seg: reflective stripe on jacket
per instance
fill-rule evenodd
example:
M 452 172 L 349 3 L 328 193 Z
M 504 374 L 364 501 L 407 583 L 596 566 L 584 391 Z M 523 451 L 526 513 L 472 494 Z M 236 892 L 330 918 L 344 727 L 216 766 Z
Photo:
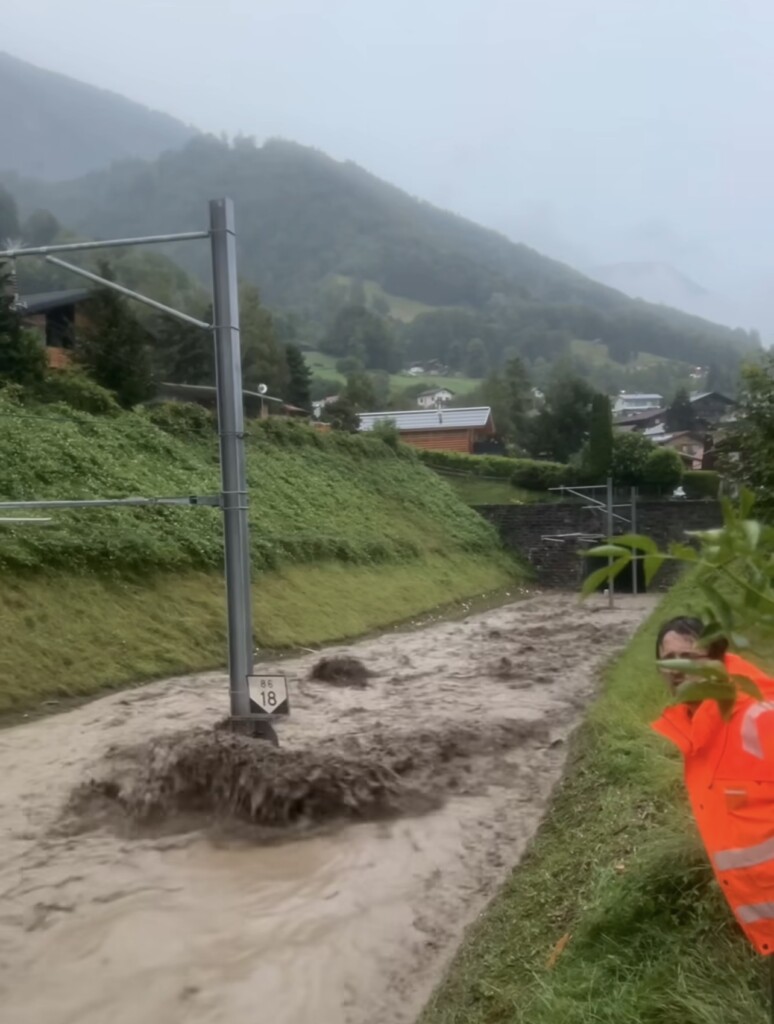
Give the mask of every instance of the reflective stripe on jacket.
M 693 709 L 684 704 L 669 707 L 652 728 L 675 744 L 683 754 L 685 782 L 693 813 L 716 876 L 738 922 L 760 954 L 774 954 L 774 681 L 753 665 L 732 654 L 724 659 L 730 674 L 751 679 L 763 693 L 762 702 L 740 693 L 729 720 L 724 720 L 716 702 L 708 699 Z

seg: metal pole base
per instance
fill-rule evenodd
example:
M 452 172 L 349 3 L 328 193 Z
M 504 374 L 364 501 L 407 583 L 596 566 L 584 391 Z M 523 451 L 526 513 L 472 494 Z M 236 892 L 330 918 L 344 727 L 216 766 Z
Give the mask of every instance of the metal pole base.
M 279 749 L 279 740 L 271 722 L 265 719 L 255 717 L 229 716 L 218 727 L 235 734 L 245 736 L 249 738 L 266 740 Z

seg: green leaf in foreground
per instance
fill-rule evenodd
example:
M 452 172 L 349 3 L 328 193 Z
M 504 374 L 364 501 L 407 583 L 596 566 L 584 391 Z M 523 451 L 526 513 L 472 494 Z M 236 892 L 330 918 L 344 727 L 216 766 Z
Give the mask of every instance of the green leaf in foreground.
M 680 703 L 693 703 L 708 700 L 715 700 L 721 703 L 729 702 L 733 703 L 736 697 L 735 687 L 730 680 L 725 681 L 708 679 L 709 680 L 689 680 L 679 686 L 676 691 L 676 697 Z
M 705 645 L 724 638 L 734 650 L 750 649 L 750 635 L 761 636 L 774 628 L 774 528 L 751 517 L 757 497 L 745 490 L 735 503 L 727 499 L 722 503 L 723 527 L 701 531 L 685 531 L 686 541 L 671 543 L 667 550 L 660 550 L 652 538 L 634 534 L 610 538 L 607 543 L 587 551 L 585 557 L 609 557 L 613 563 L 599 569 L 584 581 L 582 592 L 586 596 L 614 578 L 631 562 L 643 561 L 646 586 L 650 586 L 658 572 L 667 561 L 691 567 L 706 604 L 701 615 L 705 628 L 700 641 Z M 731 683 L 722 664 L 686 662 L 668 664 L 663 667 L 692 677 L 677 690 L 678 701 L 716 699 L 726 714 L 728 700 L 733 701 L 740 690 L 759 699 L 760 691 L 748 680 Z

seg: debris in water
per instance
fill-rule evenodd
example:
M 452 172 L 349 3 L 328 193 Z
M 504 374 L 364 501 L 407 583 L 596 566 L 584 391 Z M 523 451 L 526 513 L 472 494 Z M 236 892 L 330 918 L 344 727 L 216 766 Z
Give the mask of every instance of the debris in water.
M 359 659 L 349 656 L 332 656 L 320 659 L 312 668 L 310 672 L 311 679 L 343 687 L 366 688 L 371 673 Z
M 311 748 L 276 748 L 263 741 L 222 730 L 201 728 L 160 736 L 135 746 L 110 748 L 97 776 L 76 787 L 65 810 L 65 818 L 79 829 L 113 825 L 172 828 L 191 827 L 193 817 L 213 825 L 238 821 L 269 828 L 310 827 L 338 820 L 365 820 L 424 813 L 439 807 L 449 792 L 479 791 L 492 781 L 489 760 L 502 751 L 531 742 L 544 747 L 548 738 L 546 723 L 515 720 L 497 724 L 487 731 L 445 723 L 437 729 L 402 733 L 381 732 L 365 737 L 350 736 L 325 738 Z
M 510 679 L 514 677 L 516 673 L 516 669 L 510 658 L 506 656 L 502 656 L 499 660 L 490 667 L 490 672 L 493 677 L 499 679 Z

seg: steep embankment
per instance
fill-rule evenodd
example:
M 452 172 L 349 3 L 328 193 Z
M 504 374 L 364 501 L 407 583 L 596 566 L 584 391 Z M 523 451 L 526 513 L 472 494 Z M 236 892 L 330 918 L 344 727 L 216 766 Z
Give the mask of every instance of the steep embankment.
M 323 436 L 294 424 L 269 422 L 252 427 L 248 440 L 256 641 L 262 648 L 317 643 L 381 627 L 437 605 L 507 584 L 513 573 L 489 527 L 408 451 L 394 449 L 378 439 L 335 434 Z M 46 698 L 88 694 L 102 687 L 223 664 L 225 647 L 221 525 L 218 510 L 165 508 L 53 511 L 51 526 L 4 527 L 0 535 L 0 711 L 29 707 Z M 99 418 L 61 406 L 24 409 L 0 398 L 0 496 L 3 500 L 213 494 L 218 492 L 217 436 L 203 411 L 185 406 Z

